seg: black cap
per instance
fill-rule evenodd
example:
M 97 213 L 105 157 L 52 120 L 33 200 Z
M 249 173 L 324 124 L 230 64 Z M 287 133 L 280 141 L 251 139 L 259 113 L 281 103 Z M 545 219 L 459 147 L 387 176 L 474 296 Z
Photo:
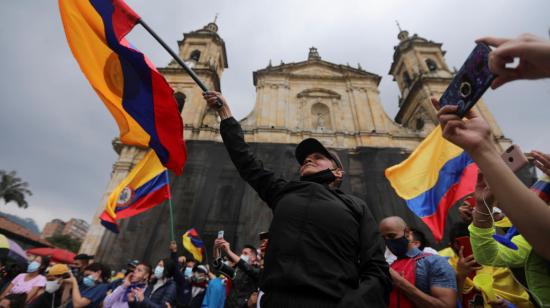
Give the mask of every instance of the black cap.
M 74 257 L 74 260 L 93 260 L 94 258 L 94 256 L 85 254 L 79 254 Z
M 299 164 L 302 165 L 307 156 L 313 153 L 320 153 L 329 158 L 333 160 L 336 164 L 338 168 L 343 169 L 343 166 L 339 157 L 336 152 L 327 150 L 317 139 L 312 138 L 308 138 L 299 143 L 295 151 L 295 156 Z

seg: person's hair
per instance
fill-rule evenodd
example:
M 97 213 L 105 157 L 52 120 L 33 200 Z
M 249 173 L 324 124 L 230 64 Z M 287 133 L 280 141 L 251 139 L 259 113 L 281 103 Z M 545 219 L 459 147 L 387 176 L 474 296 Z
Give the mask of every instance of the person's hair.
M 109 267 L 101 263 L 97 262 L 87 265 L 84 271 L 89 271 L 96 272 L 101 271 L 100 277 L 103 282 L 108 282 L 109 278 L 110 280 L 111 271 Z
M 254 254 L 255 255 L 257 256 L 257 252 L 256 248 L 252 245 L 248 244 L 245 244 L 243 247 L 243 249 L 246 249 L 247 248 L 251 250 Z
M 173 278 L 176 271 L 176 263 L 170 258 L 164 258 L 162 260 L 164 264 L 163 278 Z
M 41 264 L 40 264 L 38 273 L 42 275 L 43 274 L 44 274 L 49 265 L 50 261 L 50 256 L 42 256 L 41 259 Z
M 458 222 L 454 224 L 450 230 L 449 237 L 451 245 L 455 242 L 456 238 L 464 236 L 469 236 L 468 223 Z
M 149 273 L 149 276 L 152 272 L 152 268 L 148 263 L 144 262 L 141 262 L 136 265 L 140 266 L 138 265 L 143 265 L 145 268 L 148 275 Z
M 25 307 L 25 303 L 27 295 L 27 293 L 21 293 L 17 294 L 11 294 L 7 295 L 4 299 L 9 300 L 10 304 L 10 308 L 21 308 Z
M 409 228 L 412 233 L 413 240 L 420 242 L 420 244 L 419 249 L 422 250 L 426 247 L 430 245 L 430 244 L 427 238 L 423 232 L 418 229 L 413 228 Z

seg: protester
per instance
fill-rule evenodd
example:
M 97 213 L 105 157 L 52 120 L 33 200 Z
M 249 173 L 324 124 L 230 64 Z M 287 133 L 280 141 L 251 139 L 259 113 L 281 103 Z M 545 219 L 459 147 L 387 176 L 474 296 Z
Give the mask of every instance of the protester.
M 169 246 L 170 253 L 170 257 L 176 266 L 176 269 L 174 273 L 174 280 L 176 284 L 176 307 L 188 307 L 191 300 L 191 285 L 192 267 L 190 270 L 190 274 L 186 275 L 185 271 L 187 271 L 187 261 L 185 257 L 179 256 L 178 258 L 177 247 L 177 243 L 174 241 L 172 241 Z
M 204 265 L 196 265 L 193 269 L 193 274 L 191 278 L 191 298 L 189 304 L 189 308 L 200 308 L 203 302 L 206 293 L 206 289 L 208 285 L 208 281 L 209 271 Z
M 32 301 L 27 307 L 28 308 L 59 307 L 62 303 L 66 302 L 69 297 L 70 293 L 63 282 L 63 279 L 69 277 L 70 269 L 64 264 L 54 264 L 47 272 L 46 278 L 47 280 L 44 288 L 34 301 Z
M 168 257 L 159 261 L 153 272 L 153 276 L 146 289 L 137 288 L 132 292 L 128 293 L 128 299 L 129 307 L 134 308 L 164 308 L 168 303 L 171 307 L 175 307 L 176 297 L 176 284 L 173 278 L 176 270 L 176 263 Z
M 111 271 L 108 267 L 100 263 L 92 263 L 85 268 L 83 272 L 82 285 L 79 284 L 75 276 L 71 275 L 66 281 L 71 289 L 71 298 L 67 307 L 71 308 L 87 307 L 91 308 L 100 307 L 107 293 L 111 286 L 109 280 Z
M 145 263 L 139 262 L 135 267 L 132 272 L 127 275 L 124 279 L 122 284 L 117 287 L 111 294 L 107 295 L 103 302 L 103 308 L 125 308 L 129 307 L 128 302 L 128 294 L 138 289 L 144 290 L 147 286 L 147 283 L 151 275 L 151 266 Z
M 550 261 L 550 246 L 546 235 L 550 233 L 550 208 L 541 200 L 534 195 L 514 174 L 503 161 L 493 144 L 493 139 L 490 128 L 486 121 L 475 112 L 471 110 L 466 116 L 466 121 L 456 115 L 457 107 L 449 105 L 438 111 L 438 119 L 443 129 L 443 134 L 446 139 L 467 151 L 482 171 L 501 208 L 520 232 L 543 258 Z M 515 39 L 502 39 L 491 37 L 484 38 L 477 40 L 497 48 L 489 55 L 489 66 L 492 72 L 498 75 L 492 85 L 494 89 L 509 81 L 520 79 L 550 78 L 550 41 L 537 38 L 531 35 L 523 35 Z M 550 169 L 550 159 L 534 152 L 533 156 L 536 160 L 536 165 L 544 172 Z M 520 63 L 515 69 L 506 67 L 506 63 L 517 57 Z M 439 102 L 433 97 L 432 102 L 439 109 Z
M 251 294 L 258 290 L 260 275 L 260 268 L 255 265 L 257 258 L 257 252 L 255 247 L 251 245 L 245 245 L 241 251 L 241 256 L 237 255 L 230 249 L 230 243 L 222 238 L 215 240 L 214 247 L 222 250 L 227 256 L 231 262 L 235 264 L 236 269 L 235 276 L 232 281 L 231 289 L 225 303 L 225 307 L 230 308 L 241 308 L 246 307 L 247 302 Z
M 383 246 L 373 217 L 363 200 L 343 193 L 338 188 L 344 176 L 343 166 L 335 153 L 331 153 L 319 142 L 312 138 L 304 140 L 297 146 L 295 155 L 300 166 L 300 181 L 289 181 L 276 177 L 274 173 L 265 169 L 244 140 L 244 135 L 239 124 L 232 116 L 226 100 L 218 92 L 206 92 L 203 96 L 211 108 L 216 108 L 216 100 L 224 103 L 217 111 L 221 118 L 220 132 L 228 153 L 243 179 L 247 181 L 272 210 L 274 215 L 270 229 L 270 242 L 266 255 L 264 271 L 260 285 L 265 294 L 265 307 L 301 306 L 306 307 L 344 307 L 385 306 L 391 285 L 387 265 L 383 257 Z
M 26 294 L 25 293 L 22 293 L 18 294 L 10 294 L 0 300 L 0 308 L 21 308 L 25 307 Z
M 74 264 L 72 269 L 72 273 L 79 283 L 81 283 L 83 278 L 85 268 L 89 265 L 94 258 L 95 257 L 90 255 L 84 254 L 79 254 L 74 257 Z
M 492 193 L 493 187 L 489 188 L 484 180 L 484 173 L 478 177 L 475 194 L 476 198 L 476 206 L 473 213 L 473 222 L 469 227 L 470 235 L 470 239 L 475 260 L 480 264 L 498 267 L 520 268 L 524 268 L 527 286 L 531 293 L 534 301 L 540 306 L 550 305 L 550 274 L 549 263 L 540 257 L 533 251 L 531 246 L 522 235 L 512 236 L 511 241 L 516 247 L 516 249 L 505 246 L 494 239 L 495 229 L 491 215 L 491 207 L 495 200 Z M 535 195 L 532 191 L 531 194 Z
M 474 255 L 464 256 L 464 247 L 459 244 L 458 238 L 469 238 L 468 223 L 457 223 L 451 228 L 450 235 L 450 246 L 440 251 L 440 255 L 448 258 L 448 262 L 456 272 L 458 293 L 459 299 L 463 307 L 469 307 L 474 304 L 486 307 L 499 307 L 507 301 L 512 303 L 519 308 L 528 308 L 535 307 L 531 302 L 528 292 L 514 276 L 511 270 L 506 267 L 480 266 L 475 259 Z M 473 278 L 478 274 L 485 274 L 490 275 L 493 279 L 492 289 L 499 298 L 504 299 L 494 302 L 490 302 L 486 293 L 478 286 L 474 283 Z
M 408 307 L 412 306 L 421 307 L 455 307 L 457 292 L 455 273 L 444 257 L 436 255 L 423 253 L 412 243 L 413 239 L 412 233 L 401 217 L 393 216 L 383 219 L 380 223 L 379 228 L 387 246 L 398 259 L 391 264 L 390 272 L 392 276 L 394 288 L 390 297 L 390 307 Z
M 26 293 L 26 302 L 32 301 L 37 295 L 39 290 L 45 286 L 46 282 L 46 277 L 42 275 L 48 266 L 50 259 L 49 257 L 36 256 L 28 265 L 26 273 L 22 273 L 16 276 L 5 289 L 0 296 L 0 300 L 8 295 L 13 294 L 19 294 Z

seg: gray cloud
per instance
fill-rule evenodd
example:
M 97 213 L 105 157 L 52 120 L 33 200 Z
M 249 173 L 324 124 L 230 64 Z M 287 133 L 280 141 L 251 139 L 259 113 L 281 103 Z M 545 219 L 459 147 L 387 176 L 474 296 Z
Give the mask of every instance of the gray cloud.
M 127 0 L 129 4 L 174 48 L 184 32 L 195 30 L 210 22 L 218 12 L 219 33 L 226 42 L 229 66 L 222 78 L 222 89 L 232 105 L 237 118 L 249 113 L 254 104 L 255 92 L 252 82 L 252 72 L 266 66 L 271 58 L 273 64 L 303 61 L 310 46 L 316 46 L 324 60 L 340 64 L 361 65 L 365 69 L 383 77 L 380 87 L 381 99 L 388 114 L 393 117 L 397 111 L 398 88 L 387 74 L 392 60 L 393 47 L 397 42 L 396 18 L 404 29 L 443 44 L 449 66 L 459 68 L 472 47 L 475 38 L 485 35 L 511 37 L 527 31 L 548 38 L 550 1 L 415 1 L 338 1 L 185 1 L 167 0 L 163 1 Z M 1 211 L 13 212 L 36 219 L 40 226 L 53 217 L 91 219 L 109 179 L 112 164 L 117 157 L 109 144 L 118 131 L 115 123 L 82 74 L 67 45 L 55 1 L 32 1 L 11 1 L 4 4 L 0 14 L 0 39 L 2 54 L 0 58 L 0 90 L 2 94 L 0 106 L 0 168 L 17 171 L 30 184 L 34 194 L 30 199 L 30 209 L 17 210 L 14 205 L 0 206 Z M 487 93 L 484 99 L 506 134 L 526 150 L 536 148 L 550 152 L 550 146 L 547 138 L 550 90 L 549 80 L 532 82 L 517 82 Z M 138 26 L 127 38 L 149 56 L 157 66 L 165 66 L 171 58 Z

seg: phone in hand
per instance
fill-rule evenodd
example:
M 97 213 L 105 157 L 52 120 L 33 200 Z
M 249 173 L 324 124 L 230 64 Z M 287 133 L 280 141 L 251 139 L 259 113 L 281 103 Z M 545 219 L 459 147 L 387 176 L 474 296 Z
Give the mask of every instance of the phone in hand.
M 460 69 L 457 73 L 440 99 L 440 106 L 453 105 L 458 105 L 457 114 L 462 117 L 474 106 L 488 88 L 496 76 L 489 70 L 488 63 L 488 57 L 491 50 L 489 46 L 483 43 L 478 43 Z
M 224 237 L 224 230 L 222 230 L 218 231 L 218 233 L 217 238 L 219 239 L 223 239 Z
M 504 151 L 504 152 L 501 156 L 502 158 L 510 168 L 514 172 L 516 172 L 529 163 L 528 159 L 519 146 L 514 144 Z
M 467 257 L 473 254 L 473 252 L 469 236 L 460 236 L 462 237 L 457 237 L 455 240 L 455 244 L 459 250 L 462 245 L 463 249 L 463 257 Z M 472 279 L 474 275 L 475 277 L 475 272 L 471 272 L 469 275 Z M 477 267 L 481 266 L 477 262 L 475 265 Z

